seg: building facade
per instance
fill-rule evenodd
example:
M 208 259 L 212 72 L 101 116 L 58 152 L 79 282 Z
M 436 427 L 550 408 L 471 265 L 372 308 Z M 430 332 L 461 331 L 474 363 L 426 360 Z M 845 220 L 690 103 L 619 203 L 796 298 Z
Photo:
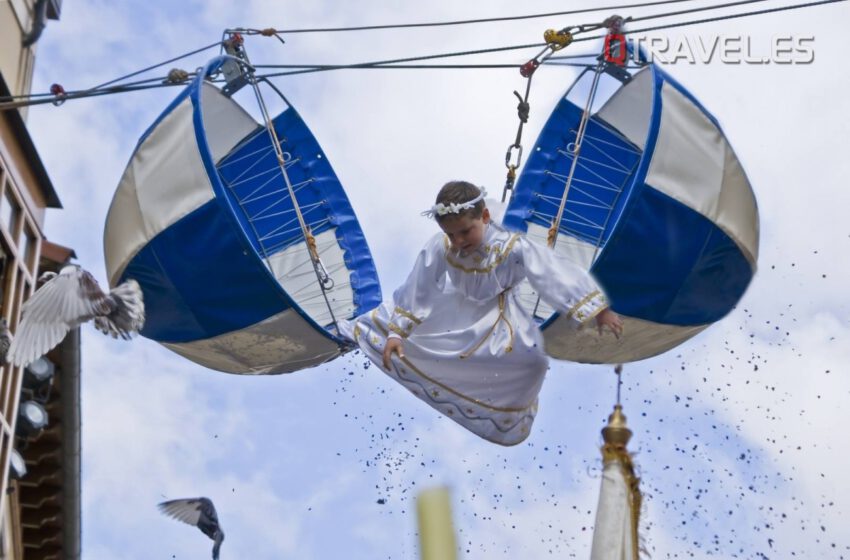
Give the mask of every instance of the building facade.
M 0 369 L 0 551 L 0 559 L 78 559 L 80 528 L 79 482 L 80 448 L 79 379 L 79 330 L 71 332 L 64 342 L 35 365 L 25 368 L 14 368 L 4 363 Z M 0 110 L 0 314 L 13 334 L 18 324 L 23 303 L 35 290 L 37 277 L 46 270 L 57 270 L 73 257 L 73 251 L 44 239 L 45 210 L 62 206 L 27 129 L 25 109 Z M 38 40 L 50 20 L 60 19 L 61 0 L 0 0 L 0 100 L 30 93 Z M 38 424 L 46 418 L 46 426 Z

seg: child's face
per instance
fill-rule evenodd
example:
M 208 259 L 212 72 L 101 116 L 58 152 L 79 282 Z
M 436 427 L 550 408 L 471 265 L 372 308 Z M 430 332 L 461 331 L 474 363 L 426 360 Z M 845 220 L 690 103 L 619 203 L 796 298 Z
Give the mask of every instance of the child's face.
M 475 249 L 482 243 L 486 227 L 490 220 L 489 210 L 485 208 L 480 218 L 474 218 L 468 215 L 464 215 L 446 218 L 439 222 L 440 227 L 447 235 L 453 249 L 467 251 Z

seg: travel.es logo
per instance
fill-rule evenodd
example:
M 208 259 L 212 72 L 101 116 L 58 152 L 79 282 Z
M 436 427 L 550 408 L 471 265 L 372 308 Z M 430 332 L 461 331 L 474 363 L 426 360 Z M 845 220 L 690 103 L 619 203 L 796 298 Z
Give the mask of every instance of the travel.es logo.
M 603 56 L 605 61 L 623 66 L 629 56 L 636 62 L 640 62 L 640 50 L 644 52 L 649 61 L 661 64 L 687 63 L 692 64 L 709 64 L 717 62 L 725 64 L 810 64 L 815 60 L 814 45 L 814 36 L 780 35 L 773 36 L 768 44 L 756 45 L 751 37 L 743 35 L 732 35 L 661 37 L 627 37 L 622 34 L 609 34 L 605 37 Z M 627 40 L 629 48 L 625 48 Z

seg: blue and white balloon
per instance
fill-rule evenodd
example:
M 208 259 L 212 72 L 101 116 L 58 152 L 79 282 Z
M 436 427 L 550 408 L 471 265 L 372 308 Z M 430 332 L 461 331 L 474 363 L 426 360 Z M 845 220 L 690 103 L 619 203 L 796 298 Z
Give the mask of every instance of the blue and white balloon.
M 651 63 L 626 80 L 589 119 L 556 238 L 555 249 L 587 265 L 609 297 L 614 310 L 624 316 L 625 334 L 620 340 L 596 336 L 592 328 L 576 334 L 565 320 L 536 298 L 526 285 L 522 296 L 541 321 L 548 353 L 553 357 L 591 363 L 613 363 L 639 360 L 671 349 L 729 313 L 743 295 L 757 268 L 759 221 L 755 196 L 745 173 L 716 119 L 680 83 Z M 504 218 L 504 226 L 522 231 L 546 244 L 548 231 L 558 211 L 575 154 L 575 144 L 583 109 L 564 96 L 548 119 L 521 174 Z
M 282 144 L 284 164 L 305 221 L 310 227 L 332 290 L 322 290 L 268 131 L 237 103 L 205 78 L 222 65 L 224 58 L 213 60 L 159 117 L 140 140 L 116 191 L 106 222 L 104 245 L 109 282 L 113 286 L 131 277 L 142 287 L 148 318 L 141 334 L 206 367 L 232 373 L 283 373 L 317 365 L 338 356 L 345 348 L 334 327 L 335 320 L 356 316 L 380 304 L 381 292 L 371 254 L 347 196 L 317 141 L 294 108 L 289 107 L 273 120 L 273 127 Z

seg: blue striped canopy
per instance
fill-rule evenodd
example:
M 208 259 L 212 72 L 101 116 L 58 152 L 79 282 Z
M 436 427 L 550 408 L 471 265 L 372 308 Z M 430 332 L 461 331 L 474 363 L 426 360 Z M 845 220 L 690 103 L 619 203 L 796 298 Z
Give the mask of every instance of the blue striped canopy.
M 272 121 L 284 153 L 284 165 L 300 209 L 315 238 L 322 262 L 335 285 L 323 295 L 270 136 L 245 110 L 205 79 L 223 63 L 224 57 L 215 60 L 174 100 L 140 140 L 119 185 L 106 220 L 105 253 L 111 285 L 132 277 L 142 285 L 148 317 L 142 334 L 209 368 L 236 373 L 282 373 L 318 364 L 340 355 L 342 340 L 337 337 L 333 320 L 353 317 L 380 304 L 381 290 L 371 254 L 351 205 L 324 152 L 296 110 L 290 106 Z
M 741 298 L 755 273 L 758 249 L 758 216 L 755 198 L 745 173 L 716 120 L 686 89 L 660 68 L 650 64 L 624 83 L 588 121 L 559 228 L 555 249 L 587 265 L 607 294 L 614 310 L 625 318 L 625 335 L 619 342 L 576 333 L 526 286 L 522 295 L 529 309 L 535 309 L 543 328 L 548 352 L 553 356 L 576 361 L 613 363 L 642 359 L 670 349 L 726 315 Z M 543 242 L 560 206 L 575 153 L 575 144 L 583 109 L 564 96 L 549 117 L 522 171 L 504 218 L 505 227 L 523 231 Z

